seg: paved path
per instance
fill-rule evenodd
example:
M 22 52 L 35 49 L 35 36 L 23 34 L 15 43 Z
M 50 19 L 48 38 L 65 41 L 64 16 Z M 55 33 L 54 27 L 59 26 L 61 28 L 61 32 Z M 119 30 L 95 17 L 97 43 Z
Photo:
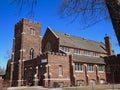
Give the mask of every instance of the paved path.
M 9 90 L 62 90 L 62 88 L 44 88 L 39 86 L 27 87 L 29 86 L 25 86 L 21 87 L 11 87 L 6 89 Z

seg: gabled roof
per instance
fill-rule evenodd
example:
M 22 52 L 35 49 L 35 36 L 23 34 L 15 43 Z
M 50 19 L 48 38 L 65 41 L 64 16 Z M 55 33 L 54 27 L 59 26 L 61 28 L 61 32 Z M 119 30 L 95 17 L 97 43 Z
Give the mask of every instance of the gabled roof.
M 74 53 L 73 57 L 73 61 L 76 62 L 89 63 L 90 63 L 94 64 L 92 63 L 97 64 L 105 64 L 105 62 L 103 58 L 98 57 L 94 57 L 81 55 L 75 55 Z
M 108 53 L 106 51 L 105 44 L 100 42 L 96 42 L 91 40 L 89 40 L 75 36 L 71 35 L 58 32 L 52 30 L 52 33 L 53 31 L 56 37 L 57 35 L 57 39 L 58 37 L 60 41 L 60 45 L 63 46 L 71 47 L 81 49 L 93 51 L 103 53 Z

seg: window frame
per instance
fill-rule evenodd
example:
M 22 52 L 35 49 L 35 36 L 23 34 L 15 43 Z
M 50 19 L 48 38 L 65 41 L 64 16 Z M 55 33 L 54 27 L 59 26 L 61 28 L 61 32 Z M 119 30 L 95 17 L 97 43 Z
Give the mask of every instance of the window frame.
M 87 71 L 90 72 L 94 72 L 95 69 L 93 64 L 88 64 L 87 67 Z
M 98 67 L 98 72 L 104 72 L 104 66 L 102 65 L 97 65 Z
M 30 35 L 31 35 L 35 36 L 35 32 L 36 34 L 35 29 L 31 28 L 30 28 Z
M 78 72 L 83 72 L 83 64 L 77 63 L 75 63 L 75 71 Z
M 70 48 L 68 47 L 62 47 L 62 50 L 67 53 L 70 53 Z
M 34 49 L 32 47 L 30 50 L 30 59 L 33 59 L 34 57 Z
M 95 52 L 93 52 L 93 56 L 95 57 L 99 57 L 99 53 Z
M 63 67 L 64 66 L 60 65 L 58 67 L 58 74 L 59 76 L 63 76 Z
M 84 55 L 86 56 L 90 56 L 90 51 L 84 51 Z
M 78 49 L 74 49 L 74 54 L 79 54 L 80 56 L 80 50 Z

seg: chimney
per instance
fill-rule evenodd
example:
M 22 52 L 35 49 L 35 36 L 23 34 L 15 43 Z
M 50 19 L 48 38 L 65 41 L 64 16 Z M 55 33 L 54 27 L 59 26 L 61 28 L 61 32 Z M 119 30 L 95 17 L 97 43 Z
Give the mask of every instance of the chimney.
M 106 33 L 105 39 L 104 37 L 105 43 L 105 44 L 108 55 L 113 55 L 112 44 L 111 39 Z

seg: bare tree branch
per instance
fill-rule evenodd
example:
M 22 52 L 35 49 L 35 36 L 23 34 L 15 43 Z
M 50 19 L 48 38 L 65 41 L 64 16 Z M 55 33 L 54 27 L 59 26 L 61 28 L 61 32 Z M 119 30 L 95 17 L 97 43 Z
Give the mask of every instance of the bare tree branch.
M 120 0 L 64 0 L 62 3 L 60 10 L 60 15 L 63 17 L 68 17 L 72 16 L 72 18 L 75 14 L 75 18 L 81 22 L 82 24 L 84 23 L 83 27 L 88 27 L 93 25 L 97 23 L 102 20 L 110 18 L 112 21 L 115 32 L 120 46 L 120 28 L 119 30 L 120 26 Z M 78 16 L 80 17 L 76 17 L 76 15 Z M 110 13 L 110 17 L 109 15 Z
M 106 4 L 105 6 L 105 1 L 103 0 L 66 0 L 62 1 L 62 2 L 60 10 L 60 14 L 63 18 L 73 16 L 71 17 L 75 16 L 75 18 L 74 17 L 74 21 L 75 19 L 76 18 L 78 21 L 79 19 L 81 23 L 85 25 L 86 26 L 82 26 L 85 27 L 92 26 L 94 24 L 99 22 L 97 21 L 101 21 L 101 19 L 105 19 L 109 17 L 109 14 L 105 12 L 107 12 Z M 76 15 L 77 16 L 78 16 L 77 18 Z
M 24 8 L 28 8 L 27 14 L 31 16 L 35 15 L 34 14 L 34 11 L 37 4 L 37 0 L 12 0 L 11 3 L 17 5 L 19 12 L 20 15 L 24 9 Z
M 80 24 L 84 24 L 83 27 L 88 27 L 93 25 L 97 23 L 102 20 L 107 19 L 110 17 L 111 18 L 116 35 L 119 42 L 119 46 L 120 44 L 120 21 L 119 23 L 120 19 L 120 0 L 61 0 L 62 3 L 60 9 L 59 14 L 60 12 L 60 14 L 63 18 L 72 16 L 76 17 L 72 20 L 72 22 L 77 19 L 82 23 Z M 19 8 L 19 12 L 21 13 L 24 8 L 24 7 L 28 7 L 29 9 L 29 11 L 27 11 L 29 15 L 34 15 L 34 11 L 35 7 L 37 4 L 37 0 L 12 0 L 13 3 L 17 4 Z M 110 13 L 110 16 L 109 15 Z

